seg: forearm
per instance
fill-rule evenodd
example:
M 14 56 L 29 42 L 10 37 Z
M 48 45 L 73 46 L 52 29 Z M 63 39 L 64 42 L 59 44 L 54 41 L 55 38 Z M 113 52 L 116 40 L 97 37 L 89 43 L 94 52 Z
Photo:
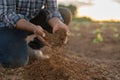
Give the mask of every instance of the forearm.
M 36 25 L 33 24 L 29 22 L 24 19 L 20 19 L 16 24 L 16 28 L 22 30 L 24 30 L 30 32 L 34 32 L 36 29 Z
M 48 24 L 52 27 L 56 26 L 61 23 L 63 23 L 56 17 L 52 17 L 54 18 L 49 19 Z

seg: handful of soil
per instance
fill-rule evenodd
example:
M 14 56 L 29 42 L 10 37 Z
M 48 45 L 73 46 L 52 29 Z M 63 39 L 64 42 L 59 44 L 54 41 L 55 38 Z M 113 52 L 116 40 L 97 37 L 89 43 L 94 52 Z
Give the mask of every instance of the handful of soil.
M 66 38 L 66 34 L 65 30 L 61 29 L 62 30 L 57 30 L 54 34 L 50 33 L 49 33 L 46 31 L 45 30 L 46 36 L 45 38 L 44 38 L 51 47 L 60 47 L 64 45 L 64 42 Z

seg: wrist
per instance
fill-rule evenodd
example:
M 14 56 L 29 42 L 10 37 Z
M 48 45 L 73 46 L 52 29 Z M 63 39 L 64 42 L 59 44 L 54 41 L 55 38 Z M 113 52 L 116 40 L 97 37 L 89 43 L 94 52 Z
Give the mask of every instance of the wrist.
M 36 27 L 37 29 L 36 25 L 33 24 L 23 19 L 21 19 L 17 22 L 16 27 L 18 29 L 28 31 L 34 33 L 35 30 L 37 30 Z
M 61 24 L 61 21 L 56 17 L 51 18 L 48 22 L 48 23 L 51 27 L 58 26 L 56 25 Z
M 36 25 L 35 25 L 31 23 L 29 26 L 29 28 L 33 34 L 34 33 L 37 31 L 36 27 L 37 29 Z

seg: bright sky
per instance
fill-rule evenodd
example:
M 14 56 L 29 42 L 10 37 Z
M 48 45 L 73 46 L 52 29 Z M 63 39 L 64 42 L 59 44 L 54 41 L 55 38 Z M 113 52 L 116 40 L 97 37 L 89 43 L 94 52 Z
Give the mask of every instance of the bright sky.
M 119 4 L 115 2 L 112 1 L 114 0 L 93 0 L 94 5 L 90 6 L 85 6 L 79 7 L 78 12 L 78 16 L 86 16 L 91 17 L 96 20 L 108 20 L 112 19 L 116 20 L 120 20 L 120 4 Z

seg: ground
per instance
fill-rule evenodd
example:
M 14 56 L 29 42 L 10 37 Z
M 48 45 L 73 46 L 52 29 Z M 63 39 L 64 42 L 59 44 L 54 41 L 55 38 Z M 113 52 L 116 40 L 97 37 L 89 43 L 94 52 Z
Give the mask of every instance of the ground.
M 0 80 L 120 80 L 120 23 L 116 23 L 88 22 L 80 22 L 74 21 L 69 25 L 71 33 L 69 35 L 69 41 L 67 45 L 60 47 L 62 48 L 56 47 L 47 47 L 47 46 L 42 49 L 42 51 L 46 54 L 50 55 L 50 59 L 40 60 L 32 60 L 30 57 L 30 61 L 29 64 L 23 67 L 15 69 L 6 69 L 1 67 L 0 70 Z

